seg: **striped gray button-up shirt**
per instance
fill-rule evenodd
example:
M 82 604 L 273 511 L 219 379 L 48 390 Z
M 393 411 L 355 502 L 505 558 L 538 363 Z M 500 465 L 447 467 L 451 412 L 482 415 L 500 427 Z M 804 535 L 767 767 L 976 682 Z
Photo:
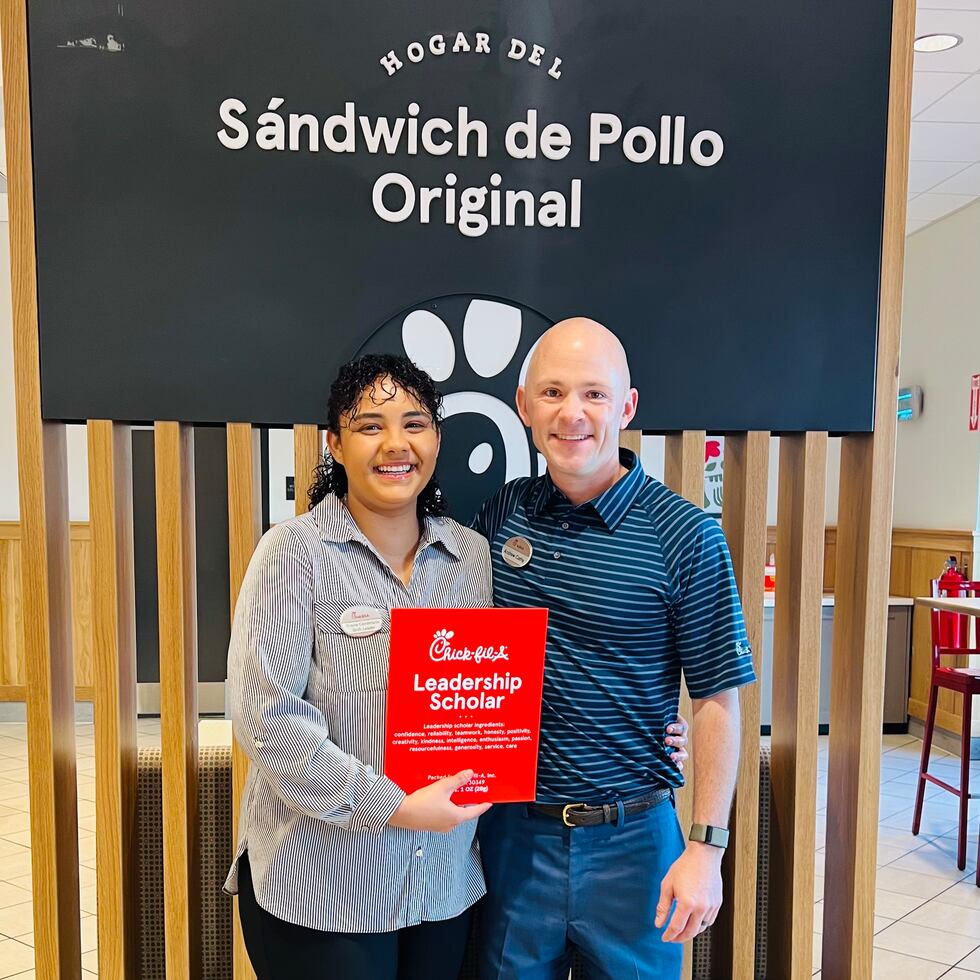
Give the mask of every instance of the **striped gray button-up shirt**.
M 396 607 L 488 607 L 492 605 L 490 560 L 485 538 L 449 519 L 426 518 L 409 587 L 405 587 L 357 527 L 343 502 L 330 494 L 307 514 L 278 524 L 262 538 L 251 561 L 236 608 L 229 654 L 229 687 L 235 735 L 252 762 L 243 796 L 236 857 L 224 889 L 237 893 L 237 859 L 247 848 L 257 901 L 279 919 L 325 931 L 374 933 L 455 917 L 483 895 L 484 886 L 473 820 L 446 834 L 410 831 L 386 826 L 405 793 L 382 774 L 389 639 L 389 611 Z M 353 606 L 375 607 L 382 614 L 382 629 L 370 636 L 349 636 L 341 629 L 340 616 Z

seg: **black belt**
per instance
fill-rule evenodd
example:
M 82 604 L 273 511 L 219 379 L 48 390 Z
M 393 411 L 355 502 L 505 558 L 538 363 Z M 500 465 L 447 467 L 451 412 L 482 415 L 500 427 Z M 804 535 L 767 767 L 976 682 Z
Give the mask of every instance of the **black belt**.
M 617 803 L 593 805 L 583 803 L 557 804 L 548 804 L 530 803 L 527 808 L 532 812 L 560 820 L 568 827 L 593 826 L 617 822 L 619 809 Z M 664 802 L 672 797 L 672 790 L 668 787 L 662 787 L 629 801 L 623 801 L 623 809 L 626 816 L 643 812 Z

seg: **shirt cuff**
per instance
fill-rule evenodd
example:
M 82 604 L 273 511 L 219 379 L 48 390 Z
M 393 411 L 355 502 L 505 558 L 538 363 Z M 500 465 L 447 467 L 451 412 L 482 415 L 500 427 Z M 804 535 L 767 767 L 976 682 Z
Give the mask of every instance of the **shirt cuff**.
M 350 825 L 355 830 L 368 830 L 378 833 L 384 828 L 407 794 L 396 784 L 385 776 L 380 776 L 352 813 Z

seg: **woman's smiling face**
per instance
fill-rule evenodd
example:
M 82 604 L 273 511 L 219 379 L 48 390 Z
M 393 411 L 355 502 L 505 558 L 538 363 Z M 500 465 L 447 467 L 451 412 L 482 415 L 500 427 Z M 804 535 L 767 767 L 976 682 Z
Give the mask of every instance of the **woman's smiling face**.
M 371 511 L 392 512 L 415 507 L 419 495 L 433 477 L 441 438 L 432 417 L 412 394 L 394 384 L 389 377 L 379 377 L 363 391 L 355 408 L 341 417 L 339 433 L 327 432 L 328 448 L 335 461 L 344 467 L 348 482 L 348 497 Z

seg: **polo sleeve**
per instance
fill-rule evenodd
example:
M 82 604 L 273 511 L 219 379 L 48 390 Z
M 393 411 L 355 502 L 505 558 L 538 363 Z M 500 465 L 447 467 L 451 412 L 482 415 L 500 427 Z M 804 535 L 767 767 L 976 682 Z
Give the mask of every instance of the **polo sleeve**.
M 719 525 L 710 519 L 697 529 L 692 548 L 684 564 L 679 585 L 680 594 L 673 608 L 675 643 L 691 698 L 703 699 L 752 682 L 756 679 L 742 611 L 726 541 Z
M 313 603 L 313 562 L 296 533 L 284 522 L 265 535 L 254 554 L 240 592 L 233 624 L 228 667 L 231 710 L 235 734 L 243 749 L 287 805 L 305 815 L 349 829 L 381 831 L 406 795 L 397 785 L 339 747 L 331 739 L 327 721 L 321 711 L 303 697 L 308 685 L 314 646 Z

